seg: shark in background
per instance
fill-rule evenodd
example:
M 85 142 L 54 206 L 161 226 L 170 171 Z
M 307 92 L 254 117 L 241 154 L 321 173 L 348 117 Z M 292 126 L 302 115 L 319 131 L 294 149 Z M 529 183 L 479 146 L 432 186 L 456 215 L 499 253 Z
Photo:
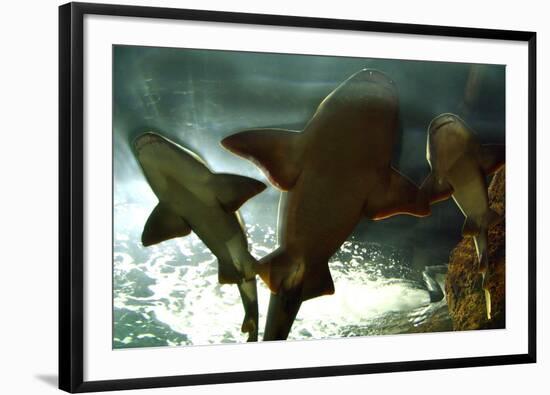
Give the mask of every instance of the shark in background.
M 323 100 L 302 132 L 279 129 L 256 129 L 241 131 L 222 140 L 222 145 L 228 150 L 257 164 L 266 174 L 270 182 L 285 193 L 280 209 L 279 232 L 279 247 L 259 261 L 258 273 L 271 290 L 264 340 L 285 340 L 303 301 L 334 293 L 334 285 L 328 265 L 328 261 L 350 234 L 363 217 L 378 220 L 401 214 L 427 216 L 431 212 L 427 201 L 421 201 L 418 187 L 391 165 L 399 120 L 399 105 L 397 89 L 394 82 L 385 74 L 375 69 L 363 69 L 345 80 Z
M 422 184 L 422 194 L 427 196 L 431 204 L 447 199 L 451 196 L 464 215 L 465 219 L 462 230 L 463 236 L 473 237 L 476 249 L 481 277 L 480 287 L 484 290 L 487 318 L 491 319 L 491 296 L 485 285 L 485 281 L 490 272 L 488 257 L 488 228 L 500 219 L 499 215 L 489 207 L 487 176 L 491 175 L 504 165 L 505 157 L 505 146 L 500 144 L 481 145 L 473 130 L 457 114 L 445 113 L 434 118 L 428 128 L 426 154 L 427 160 L 431 168 L 431 172 Z
M 146 247 L 177 237 L 187 236 L 192 230 L 198 236 L 218 259 L 218 279 L 221 284 L 237 284 L 245 311 L 241 331 L 249 334 L 248 341 L 257 341 L 259 319 L 255 269 L 256 259 L 249 253 L 248 244 L 241 219 L 237 211 L 242 204 L 265 189 L 265 184 L 254 179 L 238 175 L 212 172 L 201 158 L 191 151 L 160 135 L 152 132 L 147 132 L 137 137 L 134 141 L 133 146 L 135 155 L 151 188 L 160 201 L 147 220 L 142 233 L 142 244 Z

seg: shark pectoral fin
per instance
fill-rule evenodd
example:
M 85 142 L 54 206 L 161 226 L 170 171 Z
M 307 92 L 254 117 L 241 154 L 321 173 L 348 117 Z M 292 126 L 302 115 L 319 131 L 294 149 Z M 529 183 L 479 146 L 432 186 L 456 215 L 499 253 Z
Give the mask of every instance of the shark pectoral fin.
M 501 144 L 489 144 L 485 145 L 481 145 L 479 154 L 479 158 L 480 164 L 484 171 L 486 175 L 490 175 L 500 169 L 505 163 L 505 146 Z
M 367 206 L 368 216 L 374 220 L 379 220 L 391 217 L 400 214 L 406 214 L 421 217 L 428 216 L 431 212 L 429 207 L 429 203 L 426 199 L 422 199 L 419 188 L 409 179 L 398 171 L 392 168 L 389 173 L 389 182 L 384 190 L 379 190 L 375 192 L 376 196 L 372 196 L 368 199 Z
M 288 190 L 293 186 L 301 170 L 299 157 L 301 152 L 299 145 L 301 133 L 282 129 L 251 129 L 229 136 L 222 140 L 221 144 L 227 149 L 235 154 L 250 160 L 262 169 L 272 184 L 282 190 Z
M 453 190 L 452 186 L 446 182 L 437 180 L 433 172 L 431 172 L 422 183 L 420 189 L 421 196 L 425 199 L 428 199 L 429 203 L 432 204 L 440 202 L 446 200 L 452 196 Z
M 266 188 L 265 184 L 257 180 L 248 177 L 231 174 L 219 173 L 214 175 L 211 182 L 219 201 L 228 212 L 234 212 L 249 199 L 261 192 Z
M 469 217 L 467 217 L 463 225 L 462 231 L 462 235 L 465 236 L 470 236 L 474 237 L 479 235 L 481 230 L 479 225 Z
M 185 220 L 170 210 L 160 203 L 159 203 L 152 212 L 146 222 L 141 238 L 143 246 L 149 246 L 177 237 L 182 237 L 188 235 L 192 230 Z

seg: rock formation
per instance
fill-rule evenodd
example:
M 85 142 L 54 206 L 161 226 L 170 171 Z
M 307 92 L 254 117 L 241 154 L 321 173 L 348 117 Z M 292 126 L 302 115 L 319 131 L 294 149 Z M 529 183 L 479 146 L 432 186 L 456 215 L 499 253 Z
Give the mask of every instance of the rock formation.
M 489 230 L 489 276 L 487 280 L 491 295 L 492 309 L 492 319 L 488 320 L 486 316 L 484 293 L 476 285 L 479 281 L 479 275 L 477 271 L 477 258 L 473 238 L 469 237 L 463 238 L 452 251 L 450 255 L 448 272 L 445 285 L 449 311 L 453 324 L 453 330 L 492 329 L 505 327 L 505 169 L 503 168 L 494 175 L 489 187 L 489 201 L 490 207 L 502 216 L 502 220 L 492 226 Z

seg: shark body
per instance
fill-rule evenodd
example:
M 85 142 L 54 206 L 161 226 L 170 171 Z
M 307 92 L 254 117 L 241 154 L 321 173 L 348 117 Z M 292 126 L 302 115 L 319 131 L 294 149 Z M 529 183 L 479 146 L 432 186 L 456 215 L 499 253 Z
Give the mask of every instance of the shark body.
M 350 234 L 362 218 L 381 219 L 398 214 L 429 215 L 429 204 L 419 204 L 418 188 L 390 165 L 398 123 L 398 99 L 396 86 L 389 77 L 377 70 L 363 69 L 346 80 L 323 100 L 302 132 L 277 129 L 259 129 L 247 130 L 225 138 L 221 144 L 231 152 L 255 162 L 266 174 L 271 183 L 286 193 L 280 208 L 279 231 L 279 247 L 259 262 L 258 273 L 271 290 L 271 294 L 264 340 L 279 340 L 286 339 L 302 302 L 309 299 L 334 293 L 334 286 L 327 262 Z
M 432 203 L 452 197 L 455 202 L 465 216 L 465 220 L 462 231 L 464 236 L 470 236 L 474 238 L 480 273 L 482 277 L 481 286 L 485 291 L 487 318 L 491 318 L 491 303 L 490 294 L 484 284 L 489 270 L 488 259 L 488 228 L 500 218 L 489 206 L 487 176 L 495 172 L 504 165 L 505 153 L 504 145 L 493 144 L 489 145 L 481 145 L 470 127 L 457 115 L 446 113 L 440 115 L 433 119 L 428 128 L 427 147 L 427 159 L 431 169 L 431 173 L 423 183 L 421 188 L 424 194 L 428 194 Z
M 237 175 L 212 172 L 201 158 L 193 152 L 158 134 L 148 131 L 134 140 L 134 149 L 136 157 L 150 186 L 160 201 L 147 220 L 142 235 L 142 245 L 149 246 L 173 238 L 186 236 L 193 230 L 218 259 L 218 271 L 219 282 L 223 284 L 237 284 L 245 311 L 245 316 L 241 330 L 249 334 L 248 341 L 256 341 L 258 336 L 258 306 L 255 273 L 256 261 L 248 251 L 248 244 L 237 209 L 248 199 L 265 189 L 265 184 L 250 178 Z

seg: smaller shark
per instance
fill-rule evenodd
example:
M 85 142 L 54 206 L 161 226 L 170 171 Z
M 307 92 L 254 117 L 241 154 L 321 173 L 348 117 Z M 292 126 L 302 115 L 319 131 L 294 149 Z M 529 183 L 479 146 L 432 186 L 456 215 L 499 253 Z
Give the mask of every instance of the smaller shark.
M 447 265 L 436 265 L 432 266 L 426 266 L 422 273 L 423 279 L 430 298 L 430 303 L 436 303 L 441 301 L 445 297 L 445 293 L 444 286 L 441 285 L 440 278 L 445 276 L 448 270 Z
M 500 218 L 496 212 L 489 208 L 487 177 L 495 172 L 504 165 L 505 153 L 505 145 L 480 145 L 472 129 L 458 116 L 450 113 L 446 113 L 438 116 L 432 120 L 428 128 L 427 145 L 427 160 L 431 168 L 431 172 L 421 186 L 422 195 L 426 197 L 432 204 L 446 199 L 451 196 L 466 218 L 462 230 L 463 236 L 470 236 L 474 239 L 481 277 L 481 287 L 485 292 L 485 297 L 487 317 L 491 320 L 491 300 L 489 291 L 486 287 L 485 281 L 488 275 L 488 228 Z
M 249 333 L 248 341 L 258 341 L 258 308 L 255 265 L 256 261 L 248 251 L 248 245 L 241 220 L 237 211 L 242 204 L 265 189 L 266 185 L 259 181 L 239 175 L 212 172 L 198 155 L 160 135 L 152 132 L 147 132 L 137 137 L 133 144 L 135 154 L 149 184 L 159 201 L 146 222 L 142 235 L 142 244 L 147 247 L 172 238 L 186 236 L 193 230 L 217 258 L 219 267 L 218 279 L 221 284 L 237 284 L 245 311 L 245 317 L 241 328 L 242 332 Z

